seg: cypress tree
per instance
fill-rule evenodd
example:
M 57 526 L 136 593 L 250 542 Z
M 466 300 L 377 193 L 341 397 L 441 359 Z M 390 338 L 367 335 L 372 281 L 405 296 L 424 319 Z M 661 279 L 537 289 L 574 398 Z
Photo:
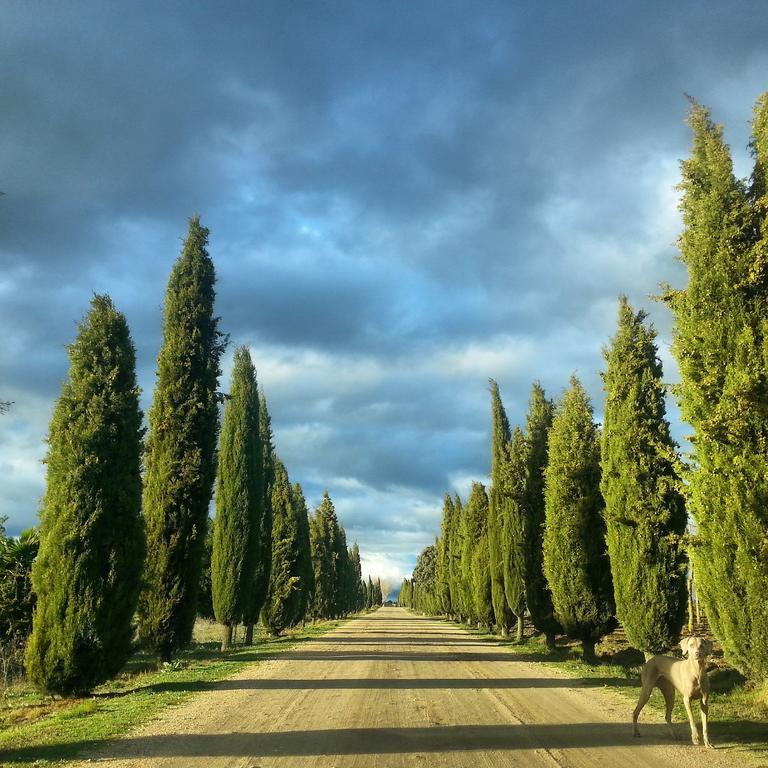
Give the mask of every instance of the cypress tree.
M 292 498 L 297 524 L 297 546 L 298 556 L 297 573 L 299 577 L 299 598 L 298 613 L 296 621 L 304 620 L 310 608 L 314 594 L 314 572 L 311 553 L 308 511 L 304 495 L 300 483 L 295 483 L 292 488 Z
M 686 559 L 682 538 L 686 528 L 687 516 L 674 463 L 676 445 L 671 438 L 666 417 L 661 363 L 657 356 L 654 330 L 645 326 L 646 313 L 633 311 L 624 296 L 620 298 L 618 332 L 604 353 L 607 365 L 603 378 L 606 395 L 601 450 L 602 473 L 601 488 L 606 507 L 607 538 L 618 617 L 632 646 L 652 655 L 668 650 L 678 642 L 686 611 Z
M 32 570 L 32 581 L 37 600 L 32 633 L 26 652 L 26 668 L 31 681 L 43 691 L 67 695 L 86 692 L 120 671 L 131 650 L 134 618 L 145 548 L 141 515 L 140 455 L 143 430 L 135 372 L 135 353 L 126 321 L 107 296 L 94 296 L 87 316 L 80 325 L 75 342 L 69 347 L 70 373 L 54 409 L 48 438 L 47 485 L 42 507 L 39 552 Z
M 334 506 L 327 491 L 325 491 L 322 500 L 310 522 L 310 536 L 315 582 L 315 592 L 313 608 L 313 615 L 318 618 L 331 618 L 336 616 L 337 600 L 335 592 L 337 581 L 336 555 L 337 549 L 338 523 Z
M 489 496 L 488 535 L 488 552 L 491 577 L 491 587 L 493 608 L 499 630 L 503 637 L 507 635 L 513 619 L 513 614 L 508 603 L 505 588 L 505 544 L 508 533 L 509 509 L 509 490 L 507 482 L 508 446 L 510 438 L 510 428 L 497 383 L 490 379 L 492 425 L 491 440 L 491 486 Z
M 383 602 L 383 597 L 380 576 L 377 580 L 375 587 L 375 596 L 374 598 L 376 607 L 380 607 Z
M 505 475 L 506 497 L 505 504 L 506 510 L 503 543 L 503 573 L 506 600 L 517 620 L 516 641 L 520 643 L 523 639 L 523 620 L 525 612 L 526 556 L 527 534 L 527 514 L 524 495 L 525 491 L 527 450 L 524 436 L 519 428 L 515 427 L 509 446 Z
M 681 381 L 677 390 L 682 416 L 693 428 L 694 468 L 686 478 L 688 505 L 697 527 L 692 554 L 698 589 L 712 629 L 732 663 L 749 677 L 764 678 L 768 673 L 768 559 L 765 542 L 768 538 L 765 499 L 768 495 L 768 379 L 766 351 L 768 335 L 768 273 L 766 169 L 768 162 L 768 108 L 765 95 L 758 100 L 753 125 L 754 168 L 750 186 L 734 177 L 730 151 L 723 139 L 722 128 L 713 123 L 708 110 L 694 103 L 688 118 L 694 135 L 691 156 L 682 163 L 681 201 L 684 229 L 679 241 L 681 259 L 687 268 L 688 282 L 684 290 L 668 291 L 665 297 L 676 319 L 673 350 L 679 362 Z
M 371 578 L 369 574 L 366 587 L 366 609 L 370 610 L 374 604 L 374 587 Z
M 361 589 L 362 581 L 360 551 L 356 541 L 350 551 L 349 556 L 351 567 L 351 612 L 359 612 L 364 606 Z
M 598 437 L 588 396 L 577 378 L 573 376 L 556 414 L 550 431 L 548 464 L 545 475 L 546 527 L 544 537 L 544 570 L 551 589 L 556 616 L 567 635 L 581 641 L 585 660 L 593 662 L 595 642 L 615 626 L 615 610 L 609 560 L 605 540 L 604 504 L 600 491 L 600 462 Z
M 563 631 L 555 616 L 551 592 L 543 570 L 543 545 L 545 522 L 544 474 L 548 461 L 548 439 L 554 413 L 553 403 L 546 398 L 544 390 L 537 382 L 533 384 L 526 421 L 526 463 L 524 505 L 527 513 L 525 557 L 525 594 L 526 602 L 534 627 L 545 635 L 548 648 L 555 649 L 555 634 Z
M 218 459 L 218 477 L 211 566 L 212 595 L 215 617 L 225 628 L 221 649 L 230 648 L 234 626 L 242 620 L 245 603 L 250 599 L 256 565 L 258 538 L 263 512 L 262 480 L 260 471 L 262 450 L 259 429 L 259 400 L 255 370 L 247 347 L 241 346 L 235 350 L 230 396 L 224 408 Z
M 207 516 L 215 477 L 218 424 L 217 384 L 220 358 L 226 342 L 217 329 L 218 319 L 213 315 L 215 277 L 213 264 L 206 249 L 208 230 L 200 225 L 199 217 L 193 217 L 179 258 L 172 269 L 164 302 L 163 342 L 158 360 L 157 384 L 149 417 L 150 429 L 146 448 L 143 504 L 147 535 L 146 585 L 139 602 L 139 625 L 141 637 L 163 660 L 169 660 L 174 652 L 189 642 L 195 617 L 203 545 L 207 527 Z
M 273 634 L 279 634 L 298 620 L 301 601 L 300 580 L 300 569 L 298 545 L 298 525 L 292 492 L 286 469 L 279 459 L 274 460 L 274 480 L 272 494 L 272 532 L 270 580 L 267 599 L 262 610 L 262 621 Z
M 275 478 L 275 457 L 270 417 L 265 396 L 262 391 L 259 397 L 259 430 L 261 446 L 261 455 L 260 459 L 263 506 L 263 512 L 260 523 L 256 529 L 255 558 L 255 572 L 249 597 L 244 604 L 243 619 L 245 626 L 244 645 L 252 645 L 254 628 L 266 600 L 270 581 L 272 534 L 272 494 Z
M 493 616 L 490 592 L 490 569 L 487 556 L 487 543 L 485 547 L 485 565 L 474 556 L 483 546 L 483 540 L 487 534 L 488 501 L 484 486 L 480 483 L 474 482 L 463 517 L 461 564 L 461 587 L 468 620 L 474 623 L 488 624 L 493 621 Z
M 333 541 L 334 545 L 335 575 L 333 592 L 334 600 L 334 609 L 333 618 L 339 618 L 349 612 L 349 596 L 348 591 L 350 571 L 349 555 L 346 543 L 346 536 L 344 528 L 338 524 Z

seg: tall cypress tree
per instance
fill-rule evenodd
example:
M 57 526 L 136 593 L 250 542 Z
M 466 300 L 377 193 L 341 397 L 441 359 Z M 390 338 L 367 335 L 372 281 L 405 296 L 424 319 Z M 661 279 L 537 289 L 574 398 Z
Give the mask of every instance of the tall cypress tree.
M 722 127 L 715 125 L 706 109 L 694 103 L 688 118 L 694 135 L 691 156 L 682 163 L 681 201 L 684 229 L 679 241 L 681 259 L 688 271 L 688 282 L 684 290 L 668 291 L 666 297 L 676 321 L 673 349 L 680 365 L 681 383 L 677 390 L 683 418 L 694 428 L 694 468 L 687 478 L 688 506 L 698 526 L 692 555 L 697 584 L 710 624 L 731 662 L 753 679 L 768 676 L 768 558 L 765 545 L 768 535 L 764 501 L 768 495 L 768 462 L 765 447 L 768 442 L 768 378 L 766 349 L 768 336 L 768 200 L 765 169 L 768 165 L 768 107 L 765 94 L 757 103 L 753 125 L 754 170 L 750 187 L 734 177 L 730 150 L 723 140 Z
M 493 608 L 499 630 L 503 636 L 507 636 L 513 617 L 505 590 L 505 544 L 508 533 L 509 509 L 510 498 L 507 480 L 508 448 L 510 437 L 510 428 L 497 383 L 490 379 L 492 427 L 491 436 L 491 486 L 489 494 L 488 535 L 488 552 L 491 577 L 491 588 Z
M 383 597 L 380 577 L 378 577 L 375 587 L 375 599 L 374 597 L 376 607 L 382 606 L 383 601 Z
M 474 482 L 462 520 L 462 546 L 460 563 L 461 571 L 461 587 L 467 619 L 475 623 L 487 624 L 493 621 L 493 614 L 490 590 L 490 568 L 487 556 L 487 544 L 485 548 L 485 564 L 481 563 L 475 555 L 478 550 L 482 548 L 482 543 L 487 534 L 488 501 L 485 488 L 481 483 Z
M 611 563 L 617 614 L 630 642 L 638 649 L 651 654 L 665 652 L 678 642 L 686 611 L 686 559 L 682 538 L 686 528 L 687 516 L 674 464 L 676 445 L 671 438 L 666 417 L 661 363 L 657 356 L 654 331 L 643 324 L 647 314 L 633 311 L 625 297 L 620 297 L 618 331 L 605 353 L 607 368 L 603 376 L 606 395 L 601 454 L 602 469 L 601 490 L 606 503 L 607 541 Z
M 547 644 L 550 649 L 555 648 L 555 635 L 563 630 L 554 615 L 551 592 L 543 570 L 543 545 L 545 522 L 544 474 L 548 461 L 548 439 L 554 413 L 553 403 L 547 399 L 541 384 L 533 383 L 526 423 L 526 472 L 524 505 L 527 513 L 525 559 L 525 594 L 527 607 L 535 628 L 545 634 Z
M 352 547 L 349 554 L 351 566 L 351 609 L 354 613 L 360 611 L 364 606 L 364 601 L 361 588 L 362 584 L 361 559 L 358 545 L 356 541 Z
M 278 634 L 298 620 L 301 600 L 300 583 L 300 569 L 298 545 L 299 532 L 292 491 L 286 470 L 282 462 L 276 458 L 274 462 L 274 479 L 272 493 L 272 531 L 270 580 L 267 598 L 262 611 L 262 621 L 274 634 Z
M 526 604 L 525 597 L 526 571 L 527 513 L 525 506 L 525 491 L 527 451 L 524 436 L 519 428 L 515 427 L 509 446 L 505 472 L 506 502 L 505 528 L 503 540 L 503 567 L 504 585 L 506 600 L 517 620 L 516 641 L 520 643 L 523 639 L 523 622 Z
M 168 660 L 175 651 L 189 642 L 196 613 L 196 600 L 208 511 L 215 476 L 218 423 L 217 385 L 220 357 L 226 343 L 217 329 L 218 319 L 213 315 L 215 274 L 213 263 L 207 252 L 208 231 L 195 215 L 190 221 L 188 233 L 179 258 L 172 269 L 164 302 L 163 342 L 158 360 L 157 384 L 149 417 L 150 429 L 146 449 L 143 505 L 147 532 L 146 586 L 139 602 L 139 627 L 142 638 L 163 659 Z
M 32 579 L 38 602 L 26 655 L 26 667 L 31 681 L 44 691 L 61 694 L 84 693 L 120 671 L 130 652 L 133 633 L 132 620 L 137 601 L 144 551 L 140 466 L 142 423 L 135 373 L 135 353 L 125 318 L 106 296 L 95 296 L 73 344 L 69 347 L 70 371 L 54 410 L 48 439 L 47 486 L 42 508 L 39 552 L 33 567 Z
M 556 616 L 569 636 L 581 641 L 586 661 L 594 661 L 594 643 L 615 626 L 613 589 L 605 538 L 604 504 L 600 491 L 600 460 L 597 430 L 588 396 L 577 378 L 573 376 L 556 414 L 550 431 L 549 460 L 545 475 L 546 525 L 544 537 L 544 570 L 551 589 Z
M 254 626 L 265 603 L 269 587 L 272 558 L 271 550 L 272 544 L 272 494 L 275 478 L 275 459 L 271 421 L 264 392 L 259 395 L 259 429 L 262 451 L 260 456 L 263 500 L 263 512 L 259 527 L 255 530 L 256 540 L 254 545 L 255 557 L 255 570 L 253 583 L 249 598 L 244 605 L 243 622 L 246 626 L 244 644 L 250 646 L 253 642 Z
M 297 571 L 299 578 L 299 601 L 297 621 L 305 619 L 311 605 L 315 589 L 308 514 L 307 504 L 300 484 L 296 482 L 292 488 L 292 498 L 297 524 L 297 539 L 298 561 Z
M 374 587 L 371 578 L 369 574 L 366 587 L 366 609 L 371 609 L 374 604 Z
M 247 347 L 241 346 L 235 350 L 230 397 L 224 409 L 218 460 L 218 481 L 211 565 L 211 582 L 214 612 L 217 620 L 226 627 L 221 649 L 230 648 L 233 628 L 242 619 L 246 602 L 250 599 L 256 566 L 258 536 L 264 512 L 261 469 L 262 446 L 259 431 L 259 400 L 255 370 Z

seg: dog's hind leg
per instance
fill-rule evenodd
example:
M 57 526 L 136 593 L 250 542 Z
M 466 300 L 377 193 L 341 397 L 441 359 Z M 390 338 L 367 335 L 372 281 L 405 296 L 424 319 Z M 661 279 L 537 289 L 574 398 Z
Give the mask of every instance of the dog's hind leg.
M 650 697 L 653 687 L 649 685 L 643 680 L 641 692 L 638 703 L 633 713 L 633 729 L 634 736 L 639 737 L 640 735 L 637 724 L 639 715 L 645 705 Z
M 674 707 L 675 697 L 675 689 L 673 684 L 668 679 L 660 678 L 656 684 L 661 691 L 665 701 L 665 719 L 671 735 L 673 739 L 678 739 L 672 725 L 672 712 Z

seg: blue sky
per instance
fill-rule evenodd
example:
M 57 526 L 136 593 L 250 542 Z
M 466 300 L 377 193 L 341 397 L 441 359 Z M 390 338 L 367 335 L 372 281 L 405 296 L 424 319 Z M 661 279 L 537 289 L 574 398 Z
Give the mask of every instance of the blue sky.
M 667 378 L 674 379 L 668 313 L 650 299 L 663 280 L 682 285 L 685 276 L 676 260 L 678 162 L 688 151 L 685 92 L 707 104 L 726 129 L 740 175 L 749 173 L 749 120 L 755 98 L 768 87 L 768 16 L 763 2 L 317 2 L 233 3 L 2 2 L 0 49 L 0 317 L 6 334 L 0 349 L 0 398 L 15 401 L 10 413 L 0 418 L 0 509 L 13 533 L 35 522 L 44 483 L 45 434 L 67 364 L 66 349 L 94 292 L 108 292 L 127 317 L 135 340 L 145 411 L 151 402 L 165 282 L 192 213 L 210 228 L 222 329 L 233 337 L 221 385 L 228 383 L 232 347 L 248 343 L 270 402 L 279 453 L 314 505 L 328 487 L 350 539 L 359 541 L 366 570 L 395 582 L 411 570 L 416 555 L 438 532 L 442 494 L 486 480 L 489 469 L 489 376 L 497 379 L 512 422 L 522 421 L 532 381 L 539 379 L 551 396 L 559 396 L 573 371 L 582 378 L 601 414 L 601 349 L 613 333 L 618 293 L 648 310 L 658 329 Z

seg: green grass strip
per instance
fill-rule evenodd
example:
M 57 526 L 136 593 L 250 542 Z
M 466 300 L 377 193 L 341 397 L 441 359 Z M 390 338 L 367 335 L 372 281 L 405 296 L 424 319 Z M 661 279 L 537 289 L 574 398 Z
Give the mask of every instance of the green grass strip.
M 278 654 L 338 627 L 344 621 L 330 621 L 287 632 L 285 636 L 273 639 L 265 639 L 250 647 L 238 647 L 222 653 L 216 642 L 195 644 L 171 663 L 158 670 L 153 659 L 141 654 L 135 655 L 122 675 L 100 687 L 88 698 L 53 701 L 27 688 L 20 688 L 7 701 L 3 717 L 5 723 L 24 714 L 25 710 L 42 714 L 31 721 L 5 725 L 0 731 L 0 766 L 47 765 L 75 759 L 155 717 L 167 708 L 184 702 L 197 692 L 209 690 L 218 682 L 232 676 L 253 663 Z

